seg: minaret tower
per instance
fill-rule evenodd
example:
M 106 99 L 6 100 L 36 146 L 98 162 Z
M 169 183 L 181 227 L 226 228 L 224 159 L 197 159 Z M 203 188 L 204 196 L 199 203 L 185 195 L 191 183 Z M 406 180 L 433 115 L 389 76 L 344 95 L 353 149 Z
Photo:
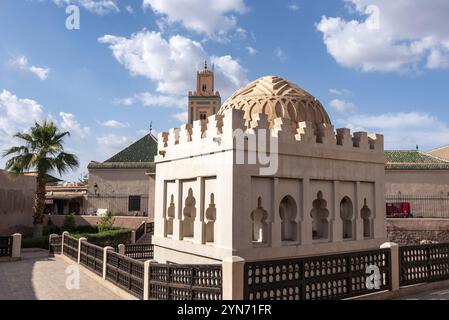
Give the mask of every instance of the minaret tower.
M 214 91 L 214 72 L 208 69 L 206 61 L 205 65 L 203 70 L 197 72 L 197 77 L 196 92 L 189 92 L 188 113 L 188 121 L 191 125 L 195 120 L 206 120 L 210 116 L 215 114 L 219 109 L 221 105 L 221 99 L 220 95 L 218 91 Z

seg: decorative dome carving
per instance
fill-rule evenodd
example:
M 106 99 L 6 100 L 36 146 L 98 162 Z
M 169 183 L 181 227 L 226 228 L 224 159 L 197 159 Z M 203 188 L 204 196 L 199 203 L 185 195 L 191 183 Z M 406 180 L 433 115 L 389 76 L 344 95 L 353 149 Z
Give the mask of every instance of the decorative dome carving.
M 317 99 L 295 84 L 277 76 L 265 76 L 254 81 L 237 91 L 223 104 L 218 113 L 222 115 L 227 110 L 232 109 L 236 109 L 245 111 L 245 119 L 247 123 L 253 120 L 253 115 L 259 113 L 265 113 L 272 127 L 274 119 L 281 117 L 290 119 L 295 123 L 306 121 L 316 124 L 331 124 L 330 118 L 322 105 Z

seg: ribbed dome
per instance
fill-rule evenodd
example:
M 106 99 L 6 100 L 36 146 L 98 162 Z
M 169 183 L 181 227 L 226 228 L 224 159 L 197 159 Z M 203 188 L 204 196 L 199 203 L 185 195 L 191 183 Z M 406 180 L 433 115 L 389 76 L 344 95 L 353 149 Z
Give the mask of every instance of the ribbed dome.
M 252 120 L 252 114 L 262 113 L 266 114 L 271 125 L 272 125 L 275 118 L 281 117 L 290 119 L 296 123 L 306 121 L 316 124 L 331 124 L 330 118 L 321 103 L 313 96 L 293 83 L 282 78 L 274 76 L 265 76 L 254 81 L 242 88 L 238 90 L 227 100 L 224 103 L 217 114 L 223 114 L 225 110 L 236 109 L 245 111 L 245 118 L 247 123 Z

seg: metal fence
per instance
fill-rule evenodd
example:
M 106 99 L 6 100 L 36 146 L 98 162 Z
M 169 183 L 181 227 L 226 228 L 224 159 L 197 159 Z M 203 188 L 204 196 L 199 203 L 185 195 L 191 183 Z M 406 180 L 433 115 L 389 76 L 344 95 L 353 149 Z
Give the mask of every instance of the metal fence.
M 103 272 L 103 252 L 104 252 L 103 248 L 96 245 L 91 244 L 86 241 L 82 241 L 80 248 L 80 264 L 86 267 L 98 275 L 102 276 Z
M 386 203 L 398 203 L 405 202 L 410 204 L 410 212 L 414 218 L 449 218 L 449 195 L 439 194 L 441 195 L 386 195 Z
M 185 265 L 163 264 L 150 264 L 149 298 L 160 300 L 222 300 L 222 265 Z
M 12 253 L 13 237 L 11 236 L 7 237 L 0 237 L 0 257 L 11 257 L 12 255 Z
M 138 261 L 128 257 L 124 256 L 112 251 L 108 251 L 106 261 L 106 279 L 140 299 L 143 299 L 144 287 L 144 262 Z
M 415 284 L 419 283 L 439 281 L 449 279 L 449 243 L 443 243 L 441 244 L 418 245 L 410 246 L 403 246 L 399 247 L 399 251 L 400 285 L 402 286 Z
M 144 217 L 148 216 L 148 199 L 149 199 L 148 195 L 136 195 L 141 199 L 136 203 L 136 196 L 113 194 L 99 194 L 97 195 L 88 195 L 88 203 L 86 207 L 86 214 L 90 214 L 94 211 L 98 209 L 106 209 L 110 211 L 117 216 L 140 216 Z
M 139 260 L 148 260 L 153 259 L 154 255 L 154 248 L 152 244 L 133 244 L 129 245 L 125 245 L 125 255 L 128 257 Z
M 273 261 L 266 261 L 245 263 L 244 274 L 244 298 L 248 300 L 310 300 L 341 299 L 391 289 L 391 254 L 389 249 L 380 249 L 379 250 L 312 257 Z M 380 287 L 376 289 L 367 289 L 366 283 L 368 266 L 375 266 L 379 268 L 380 276 Z
M 59 236 L 51 236 L 49 239 L 49 253 L 52 254 L 59 254 L 61 253 L 62 243 L 62 236 L 58 235 Z
M 77 261 L 78 259 L 78 239 L 75 238 L 65 234 L 63 238 L 64 240 L 63 254 L 69 257 L 73 260 Z

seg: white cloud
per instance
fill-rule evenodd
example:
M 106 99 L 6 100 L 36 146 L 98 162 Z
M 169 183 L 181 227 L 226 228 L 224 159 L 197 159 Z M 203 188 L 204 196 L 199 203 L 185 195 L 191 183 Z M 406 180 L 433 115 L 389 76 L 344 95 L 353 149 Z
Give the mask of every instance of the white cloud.
M 101 126 L 113 128 L 125 128 L 129 127 L 129 124 L 127 123 L 123 123 L 116 120 L 108 120 L 106 121 L 102 121 L 104 122 L 98 121 L 98 122 Z
M 38 67 L 29 65 L 28 60 L 25 56 L 21 56 L 11 61 L 11 64 L 15 67 L 24 72 L 32 74 L 39 78 L 42 81 L 47 79 L 50 72 L 49 68 Z
M 353 111 L 356 109 L 356 106 L 352 103 L 345 100 L 339 99 L 333 99 L 329 104 L 332 108 L 340 112 L 344 112 Z
M 134 96 L 120 99 L 115 99 L 113 103 L 126 106 L 131 106 L 139 103 L 144 106 L 155 107 L 168 107 L 187 108 L 187 99 L 186 97 L 166 95 L 155 94 L 148 92 L 142 92 L 144 93 L 135 94 Z
M 188 112 L 180 112 L 182 113 L 177 113 L 172 115 L 172 117 L 176 119 L 182 123 L 183 123 L 183 124 L 188 122 Z
M 0 150 L 10 146 L 12 137 L 16 132 L 24 132 L 29 129 L 30 126 L 34 125 L 34 121 L 40 121 L 46 118 L 43 107 L 36 101 L 29 99 L 21 99 L 9 91 L 5 90 L 0 92 Z
M 126 8 L 125 9 L 128 13 L 133 14 L 134 12 L 134 10 L 132 6 L 128 5 L 124 7 Z
M 351 94 L 351 91 L 347 89 L 337 89 L 331 88 L 330 90 L 329 88 L 329 93 L 333 95 L 342 96 L 346 96 Z
M 76 119 L 75 115 L 74 115 L 70 113 L 60 112 L 59 114 L 62 119 L 62 121 L 60 124 L 61 129 L 65 131 L 69 131 L 72 135 L 81 139 L 85 139 L 89 134 L 90 132 L 90 128 L 88 127 L 82 127 L 78 121 Z
M 322 17 L 316 28 L 323 33 L 323 39 L 328 51 L 338 63 L 345 67 L 358 69 L 364 71 L 399 72 L 407 72 L 419 70 L 423 67 L 430 69 L 449 68 L 449 1 L 442 0 L 415 1 L 412 6 L 408 0 L 344 0 L 354 12 L 361 17 L 357 20 L 346 20 L 340 17 Z
M 449 140 L 449 127 L 436 117 L 428 113 L 412 112 L 399 112 L 397 113 L 388 113 L 377 115 L 371 115 L 361 114 L 350 116 L 349 118 L 337 120 L 337 123 L 354 131 L 363 131 L 374 132 L 384 134 L 386 149 L 414 149 L 417 144 L 423 150 L 428 150 L 443 145 L 447 145 Z
M 246 49 L 249 55 L 253 56 L 257 54 L 259 52 L 256 49 L 250 46 L 247 46 Z
M 290 10 L 295 12 L 300 10 L 300 8 L 299 4 L 295 3 L 292 4 L 287 7 L 290 9 Z
M 282 61 L 285 61 L 286 57 L 285 53 L 283 49 L 279 47 L 277 47 L 274 52 L 277 58 Z
M 214 1 L 192 0 L 187 1 L 183 0 L 143 0 L 143 4 L 144 8 L 151 8 L 155 13 L 160 15 L 163 22 L 160 24 L 170 24 L 179 23 L 187 29 L 211 37 L 222 36 L 231 30 L 236 28 L 238 20 L 236 14 L 244 14 L 247 10 L 244 0 L 226 0 Z
M 121 11 L 117 5 L 116 0 L 53 0 L 54 3 L 59 6 L 67 6 L 71 4 L 77 5 L 82 7 L 88 11 L 100 15 L 105 15 L 110 13 L 114 13 Z
M 134 34 L 129 38 L 110 35 L 106 35 L 100 38 L 100 42 L 108 44 L 116 60 L 127 68 L 132 75 L 144 76 L 156 83 L 156 89 L 159 93 L 171 95 L 185 96 L 187 92 L 194 89 L 196 81 L 196 71 L 201 68 L 204 61 L 208 56 L 200 43 L 179 35 L 173 36 L 167 40 L 158 32 L 144 30 Z M 227 55 L 219 57 L 213 56 L 209 58 L 216 66 L 215 72 L 216 86 L 225 98 L 246 82 L 246 71 L 238 61 Z
M 131 139 L 129 137 L 116 135 L 114 134 L 106 134 L 96 138 L 97 143 L 101 149 L 107 152 L 116 152 L 124 148 L 130 144 L 131 143 Z

